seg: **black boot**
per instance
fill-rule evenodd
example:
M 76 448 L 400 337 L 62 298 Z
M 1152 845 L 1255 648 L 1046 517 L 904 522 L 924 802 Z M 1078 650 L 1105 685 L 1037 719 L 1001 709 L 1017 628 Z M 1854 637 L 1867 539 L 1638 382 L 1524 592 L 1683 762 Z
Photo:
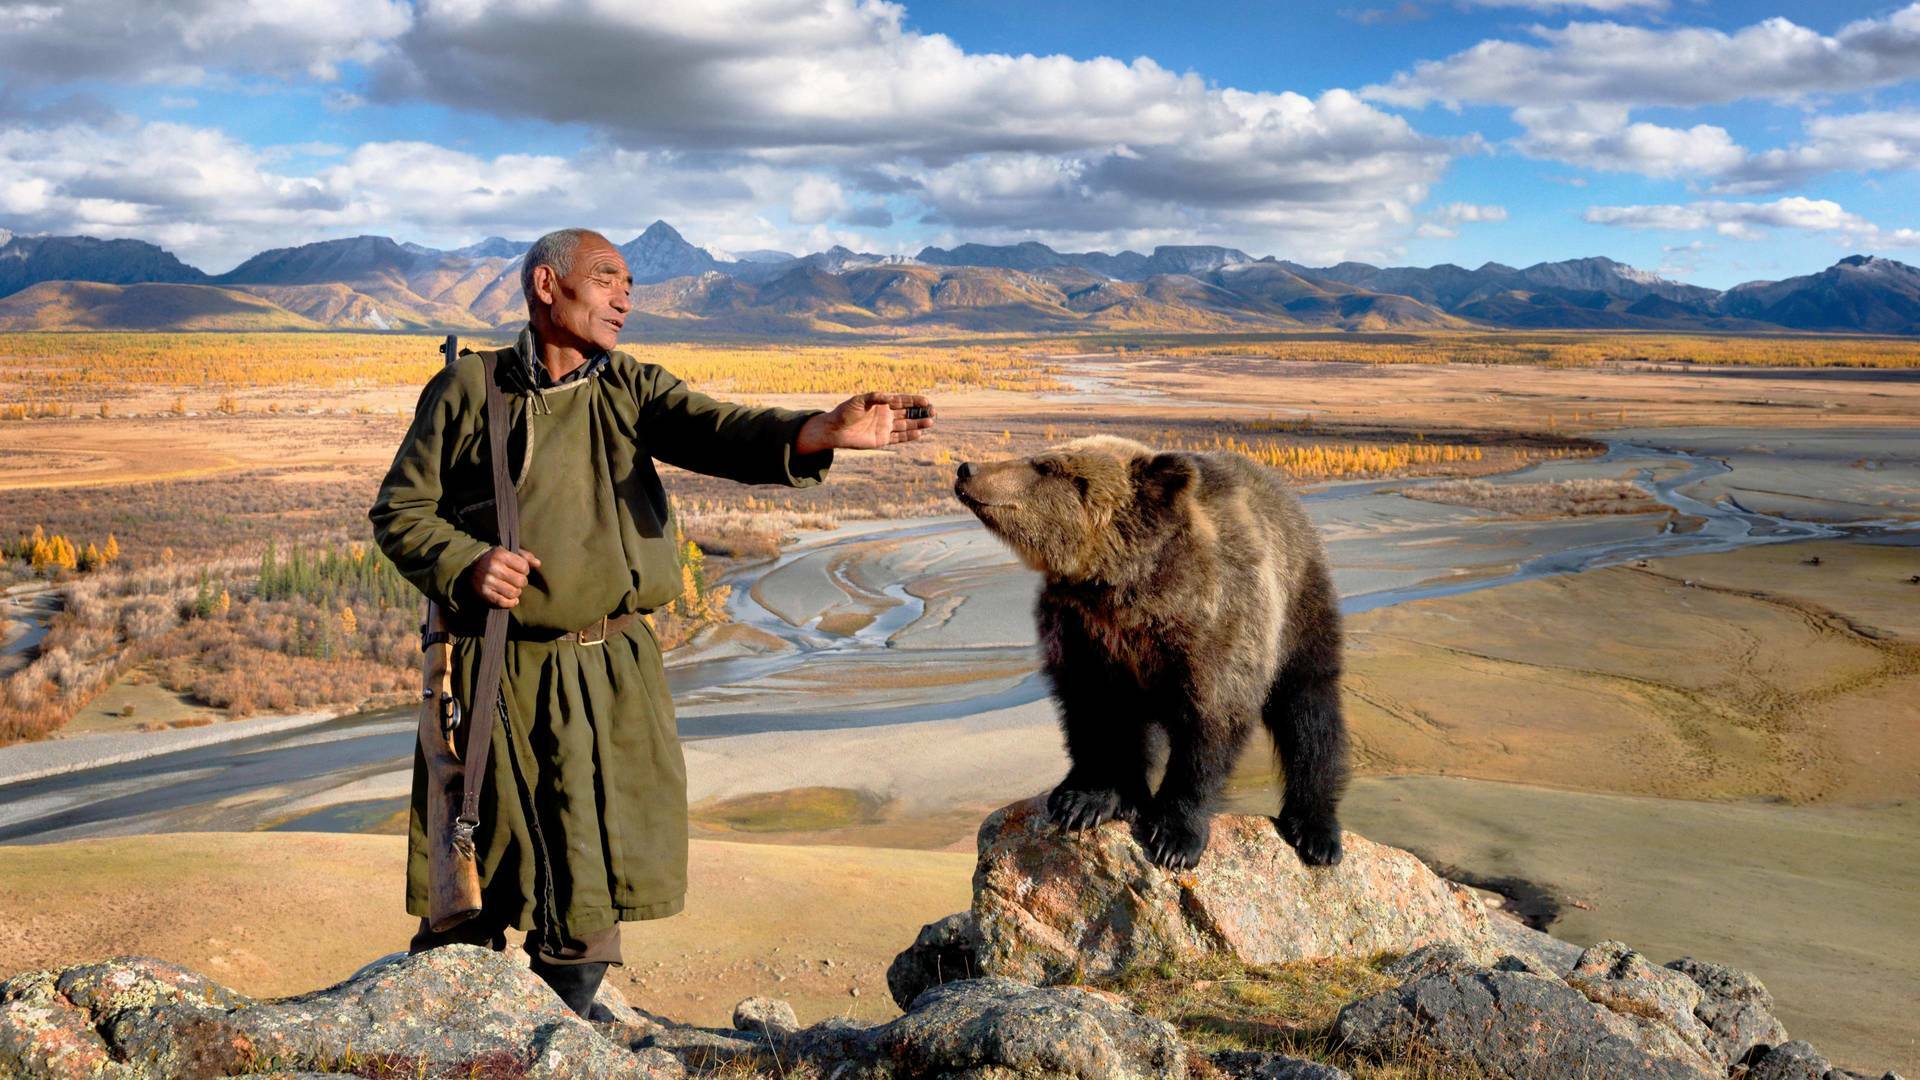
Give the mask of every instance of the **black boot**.
M 531 970 L 550 986 L 566 1005 L 583 1018 L 588 1018 L 594 1001 L 608 966 L 607 962 L 585 962 L 573 964 L 550 964 L 537 957 L 531 961 Z

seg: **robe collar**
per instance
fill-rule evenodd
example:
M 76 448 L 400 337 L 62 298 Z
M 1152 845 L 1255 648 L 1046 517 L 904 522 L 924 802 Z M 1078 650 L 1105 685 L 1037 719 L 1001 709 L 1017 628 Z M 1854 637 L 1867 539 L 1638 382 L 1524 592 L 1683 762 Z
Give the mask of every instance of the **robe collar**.
M 507 365 L 514 389 L 523 392 L 551 389 L 598 376 L 610 362 L 610 355 L 604 350 L 587 358 L 581 365 L 558 380 L 554 380 L 539 361 L 537 344 L 530 326 L 521 330 L 514 348 L 518 363 Z

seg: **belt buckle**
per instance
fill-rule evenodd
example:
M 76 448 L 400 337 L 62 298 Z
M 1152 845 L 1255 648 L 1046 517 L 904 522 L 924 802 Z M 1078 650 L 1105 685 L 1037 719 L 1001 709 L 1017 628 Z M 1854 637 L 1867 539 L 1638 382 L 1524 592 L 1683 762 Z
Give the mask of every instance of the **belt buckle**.
M 583 646 L 604 644 L 607 636 L 608 617 L 604 615 L 599 624 L 597 637 L 590 639 L 586 636 L 589 631 L 585 629 L 578 632 L 579 644 Z

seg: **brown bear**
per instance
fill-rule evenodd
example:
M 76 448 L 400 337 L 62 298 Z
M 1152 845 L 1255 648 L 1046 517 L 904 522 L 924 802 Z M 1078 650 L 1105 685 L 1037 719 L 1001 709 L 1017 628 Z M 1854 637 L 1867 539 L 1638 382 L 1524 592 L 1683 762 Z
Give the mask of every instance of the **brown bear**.
M 956 497 L 1046 580 L 1036 605 L 1043 662 L 1059 707 L 1072 768 L 1047 801 L 1051 819 L 1068 829 L 1086 829 L 1115 818 L 1130 820 L 1153 861 L 1175 870 L 1194 866 L 1208 843 L 1211 806 L 1257 721 L 1266 724 L 1282 764 L 1285 790 L 1277 829 L 1307 865 L 1333 864 L 1342 857 L 1337 808 L 1347 775 L 1347 737 L 1340 706 L 1341 639 L 1339 610 L 1318 536 L 1297 500 L 1271 471 L 1234 453 L 1157 452 L 1133 441 L 1096 435 L 1025 458 L 958 466 Z M 1168 761 L 1158 791 L 1149 790 L 1154 739 L 1164 736 Z

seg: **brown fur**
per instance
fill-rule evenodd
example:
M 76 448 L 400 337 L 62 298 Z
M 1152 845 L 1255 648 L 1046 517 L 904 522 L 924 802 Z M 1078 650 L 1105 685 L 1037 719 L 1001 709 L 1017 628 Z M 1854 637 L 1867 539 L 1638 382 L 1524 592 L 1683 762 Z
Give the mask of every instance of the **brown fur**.
M 1332 862 L 1340 857 L 1336 807 L 1345 776 L 1346 739 L 1337 696 L 1340 661 L 1339 615 L 1319 539 L 1297 501 L 1271 472 L 1234 454 L 1161 453 L 1129 440 L 1094 436 L 1030 457 L 961 467 L 954 491 L 964 504 L 1046 580 L 1037 606 L 1043 659 L 1058 699 L 1073 768 L 1051 797 L 1050 809 L 1063 826 L 1087 827 L 1116 816 L 1135 819 L 1154 859 L 1170 866 L 1191 866 L 1205 846 L 1207 810 L 1255 723 L 1265 722 L 1280 752 L 1288 782 L 1279 827 L 1308 863 Z M 1166 773 L 1157 793 L 1147 789 L 1148 749 L 1163 735 L 1169 751 Z

